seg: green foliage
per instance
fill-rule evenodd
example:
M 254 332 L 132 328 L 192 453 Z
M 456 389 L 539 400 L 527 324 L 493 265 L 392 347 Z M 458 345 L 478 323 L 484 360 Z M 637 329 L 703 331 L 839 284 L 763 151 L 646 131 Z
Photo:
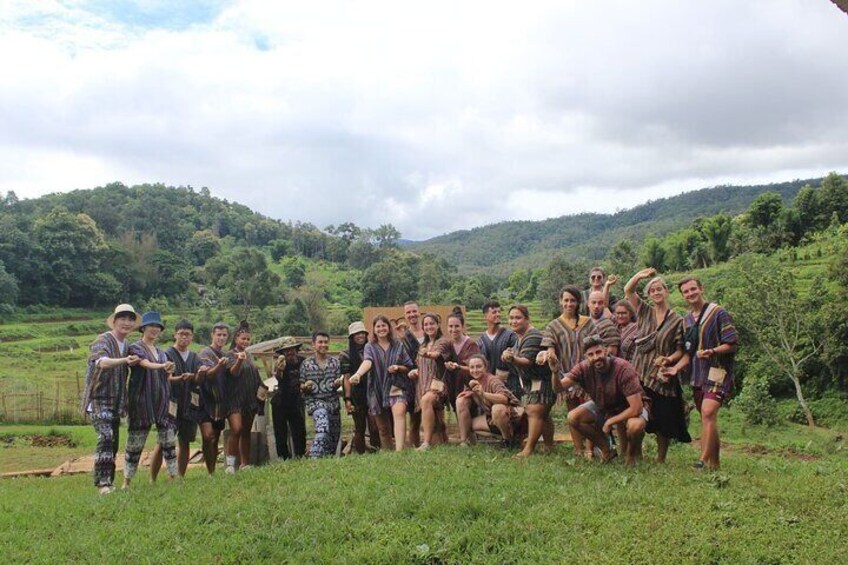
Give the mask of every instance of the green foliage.
M 766 228 L 776 224 L 783 209 L 783 201 L 780 194 L 772 192 L 766 192 L 757 196 L 751 204 L 749 208 L 747 216 L 749 224 L 755 228 L 759 227 Z
M 747 424 L 752 425 L 774 426 L 781 422 L 781 418 L 776 401 L 769 393 L 768 383 L 760 379 L 753 379 L 747 378 L 742 392 L 733 401 L 733 406 L 741 411 Z
M 410 264 L 400 254 L 392 254 L 367 268 L 363 273 L 361 278 L 362 300 L 362 306 L 388 306 L 401 304 L 408 300 L 413 299 L 417 290 L 416 278 Z
M 829 222 L 832 216 L 836 215 L 839 223 L 845 223 L 848 219 L 848 182 L 841 176 L 836 173 L 832 172 L 822 181 L 820 191 L 819 200 L 821 207 L 821 212 L 825 219 L 825 223 Z
M 0 263 L 0 305 L 11 307 L 17 303 L 19 289 L 18 288 L 18 282 L 16 278 L 5 270 L 5 266 L 1 260 Z
M 642 263 L 648 267 L 652 267 L 659 271 L 664 271 L 666 267 L 666 251 L 661 240 L 650 234 L 644 241 L 641 253 Z
M 305 260 L 300 257 L 285 257 L 280 262 L 282 266 L 286 282 L 290 287 L 295 288 L 302 286 L 306 279 L 306 273 L 307 265 Z
M 292 245 L 290 241 L 281 239 L 277 239 L 270 242 L 269 246 L 271 255 L 273 261 L 278 262 L 284 257 L 289 256 L 292 252 Z
M 564 254 L 559 254 L 554 258 L 540 276 L 537 294 L 537 299 L 541 303 L 543 314 L 550 319 L 561 315 L 559 301 L 561 289 L 567 285 L 577 285 L 582 287 L 593 264 L 585 260 L 571 260 Z M 542 324 L 544 320 L 533 320 L 537 324 Z
M 304 336 L 311 335 L 312 330 L 309 325 L 309 313 L 306 305 L 303 300 L 299 298 L 295 298 L 285 309 L 281 321 L 280 335 L 285 335 Z
M 218 253 L 221 249 L 220 238 L 209 229 L 205 229 L 194 232 L 188 242 L 187 249 L 188 258 L 197 266 L 201 266 Z
M 215 257 L 207 263 L 205 271 L 207 284 L 216 288 L 220 297 L 225 304 L 238 307 L 239 317 L 247 317 L 251 308 L 261 308 L 281 302 L 281 279 L 277 274 L 269 271 L 265 254 L 251 248 L 240 248 L 228 255 Z

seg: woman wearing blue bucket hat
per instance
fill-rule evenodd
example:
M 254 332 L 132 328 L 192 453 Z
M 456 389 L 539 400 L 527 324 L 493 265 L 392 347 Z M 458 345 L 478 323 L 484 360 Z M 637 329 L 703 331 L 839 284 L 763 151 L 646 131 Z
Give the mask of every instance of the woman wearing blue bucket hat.
M 131 481 L 137 470 L 141 454 L 151 428 L 154 423 L 157 429 L 157 441 L 161 448 L 170 480 L 177 476 L 177 465 L 175 443 L 176 415 L 177 409 L 176 402 L 170 400 L 169 373 L 173 373 L 174 365 L 157 346 L 157 341 L 164 328 L 159 312 L 151 311 L 143 314 L 139 329 L 142 334 L 142 339 L 130 345 L 129 351 L 140 358 L 138 365 L 132 367 L 128 390 L 128 435 L 126 449 L 126 462 L 122 489 L 128 489 Z

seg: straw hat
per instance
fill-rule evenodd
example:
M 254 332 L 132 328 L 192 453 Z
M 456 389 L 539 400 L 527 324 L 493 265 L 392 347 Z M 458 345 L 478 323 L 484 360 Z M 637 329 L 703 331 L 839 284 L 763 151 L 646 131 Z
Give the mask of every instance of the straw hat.
M 284 350 L 294 348 L 299 348 L 303 345 L 294 338 L 295 337 L 289 336 L 284 336 L 281 341 L 279 346 L 275 351 L 275 353 L 282 353 Z
M 139 315 L 134 309 L 132 305 L 128 304 L 121 304 L 116 307 L 114 311 L 106 320 L 107 325 L 110 329 L 114 329 L 114 323 L 115 319 L 119 314 L 128 313 L 132 314 L 136 323 L 138 323 L 139 319 Z
M 352 336 L 358 333 L 368 333 L 366 327 L 362 321 L 357 321 L 350 324 L 348 328 L 348 336 Z

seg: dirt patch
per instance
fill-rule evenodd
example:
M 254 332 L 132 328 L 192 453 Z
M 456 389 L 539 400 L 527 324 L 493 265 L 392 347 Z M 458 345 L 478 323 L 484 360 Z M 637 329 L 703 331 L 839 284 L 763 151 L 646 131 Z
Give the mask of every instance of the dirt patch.
M 72 448 L 78 445 L 70 436 L 59 434 L 51 434 L 45 435 L 39 434 L 17 435 L 6 434 L 0 437 L 0 441 L 3 447 L 25 446 L 32 447 L 65 447 Z

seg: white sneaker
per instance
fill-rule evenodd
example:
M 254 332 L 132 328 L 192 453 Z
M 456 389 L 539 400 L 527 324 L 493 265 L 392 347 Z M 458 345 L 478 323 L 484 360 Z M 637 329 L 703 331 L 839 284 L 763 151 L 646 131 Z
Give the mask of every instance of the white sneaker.
M 98 491 L 100 495 L 106 495 L 111 494 L 115 492 L 115 487 L 111 485 L 105 485 L 100 487 Z
M 426 442 L 421 444 L 417 449 L 416 447 L 416 451 L 421 452 L 423 452 L 429 450 L 431 446 L 430 444 Z
M 248 464 L 244 465 L 242 465 L 240 466 L 239 471 L 241 471 L 248 470 L 252 468 L 252 466 Z
M 236 472 L 236 470 L 234 466 L 230 465 L 228 465 L 225 470 L 225 473 L 228 474 L 235 474 Z

